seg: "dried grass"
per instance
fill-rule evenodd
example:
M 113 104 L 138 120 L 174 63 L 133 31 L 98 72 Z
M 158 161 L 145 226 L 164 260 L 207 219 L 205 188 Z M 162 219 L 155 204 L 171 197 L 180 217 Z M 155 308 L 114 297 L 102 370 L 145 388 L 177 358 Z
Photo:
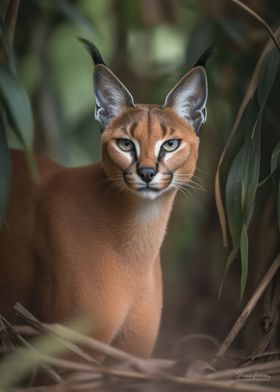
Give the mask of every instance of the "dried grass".
M 4 318 L 0 317 L 0 340 L 2 344 L 3 361 L 0 365 L 0 392 L 8 390 L 16 392 L 103 391 L 184 391 L 239 391 L 268 392 L 279 391 L 280 383 L 280 350 L 258 352 L 247 356 L 229 356 L 227 352 L 234 339 L 246 322 L 256 303 L 272 280 L 279 268 L 280 262 L 280 256 L 278 256 L 266 274 L 221 346 L 217 348 L 217 342 L 212 338 L 205 335 L 196 335 L 188 336 L 178 343 L 187 354 L 174 359 L 143 359 L 130 354 L 61 325 L 49 325 L 42 323 L 38 320 L 20 304 L 15 305 L 16 314 L 26 324 L 22 325 L 12 325 Z M 39 386 L 31 386 L 32 382 L 26 387 L 11 387 L 19 380 L 31 374 L 35 366 L 52 381 L 52 385 Z M 210 354 L 196 355 L 186 348 L 188 343 L 195 339 L 199 339 L 210 342 L 216 351 Z M 93 358 L 96 353 L 101 354 L 106 359 L 101 365 Z M 41 340 L 44 344 L 34 342 L 34 337 L 43 336 Z M 4 377 L 11 372 L 13 378 Z M 19 377 L 14 377 L 13 372 Z M 54 351 L 50 346 L 55 347 Z

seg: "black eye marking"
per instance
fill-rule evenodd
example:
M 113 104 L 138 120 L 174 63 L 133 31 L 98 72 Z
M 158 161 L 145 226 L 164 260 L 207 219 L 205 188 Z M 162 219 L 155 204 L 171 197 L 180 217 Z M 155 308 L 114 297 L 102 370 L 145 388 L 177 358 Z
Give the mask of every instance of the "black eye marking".
M 122 175 L 123 173 L 123 178 L 126 178 L 134 174 L 133 173 L 132 171 L 131 171 L 135 163 L 134 161 L 123 171 Z
M 165 155 L 166 155 L 165 151 L 161 148 L 158 156 L 158 160 L 159 162 L 164 159 Z

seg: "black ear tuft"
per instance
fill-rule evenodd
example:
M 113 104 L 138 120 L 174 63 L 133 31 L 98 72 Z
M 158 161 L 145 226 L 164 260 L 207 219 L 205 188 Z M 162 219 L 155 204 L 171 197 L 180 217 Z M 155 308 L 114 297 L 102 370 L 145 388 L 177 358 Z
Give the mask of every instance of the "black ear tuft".
M 77 38 L 85 47 L 90 54 L 95 64 L 94 75 L 94 91 L 96 100 L 95 117 L 99 123 L 103 131 L 114 117 L 118 116 L 126 107 L 134 107 L 134 102 L 133 97 L 123 84 L 106 65 L 99 51 L 95 45 L 86 39 L 78 37 Z
M 200 66 L 206 68 L 206 65 L 209 59 L 214 56 L 218 54 L 219 53 L 217 47 L 214 45 L 213 45 L 206 49 L 197 61 L 193 67 Z
M 76 38 L 84 45 L 84 46 L 91 56 L 93 60 L 95 65 L 102 64 L 102 65 L 106 65 L 99 51 L 95 45 L 93 43 L 86 39 L 79 37 Z

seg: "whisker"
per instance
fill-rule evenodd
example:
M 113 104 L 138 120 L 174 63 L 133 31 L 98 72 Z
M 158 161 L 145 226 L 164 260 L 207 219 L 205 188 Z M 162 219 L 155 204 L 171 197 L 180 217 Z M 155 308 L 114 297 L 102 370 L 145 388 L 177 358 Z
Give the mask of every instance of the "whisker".
M 106 191 L 106 193 L 111 192 L 109 191 L 113 189 L 118 191 L 116 195 L 118 196 L 120 192 L 127 190 L 127 188 L 124 182 L 122 174 L 118 174 L 116 175 L 111 177 L 107 177 L 99 181 L 98 184 L 106 183 L 110 184 L 110 186 Z
M 177 178 L 177 176 L 181 178 L 184 178 L 190 180 L 196 180 L 202 184 L 203 182 L 201 178 L 195 175 L 191 175 L 191 172 L 190 174 L 186 173 L 182 174 L 183 173 L 176 173 L 175 175 Z
M 200 184 L 192 180 L 188 179 L 187 178 L 184 182 L 183 178 L 178 178 L 180 177 L 175 176 L 174 181 L 180 185 L 180 186 L 187 187 L 194 189 L 200 190 L 206 192 L 205 188 Z
M 187 188 L 191 189 L 195 191 L 201 191 L 206 192 L 206 190 L 201 188 L 201 187 L 196 186 L 192 184 L 180 183 L 180 186 L 184 188 L 184 189 Z
M 188 183 L 186 182 L 190 183 L 195 184 L 199 186 L 203 186 L 203 185 L 195 180 L 191 179 L 187 177 L 176 177 L 178 176 L 174 177 L 181 181 L 185 181 L 183 182 Z
M 180 185 L 176 184 L 174 184 L 173 187 L 183 194 L 183 195 L 187 197 L 191 196 L 191 192 L 190 192 L 186 189 L 182 188 Z
M 197 165 L 195 170 L 200 173 L 206 175 L 210 174 L 208 173 L 210 172 L 207 172 L 199 167 Z
M 117 179 L 122 179 L 122 177 L 123 179 L 122 174 L 118 174 L 113 177 L 108 177 L 104 178 L 99 181 L 98 180 L 98 184 L 106 183 L 111 182 Z

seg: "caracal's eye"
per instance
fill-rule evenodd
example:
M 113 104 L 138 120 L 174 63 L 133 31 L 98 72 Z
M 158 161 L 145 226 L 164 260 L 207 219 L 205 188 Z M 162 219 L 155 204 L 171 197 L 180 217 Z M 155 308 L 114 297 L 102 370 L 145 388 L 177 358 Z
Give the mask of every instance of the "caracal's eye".
M 179 139 L 170 139 L 163 143 L 161 148 L 166 152 L 170 152 L 174 151 L 180 146 L 181 142 L 181 140 Z
M 135 149 L 134 143 L 130 140 L 125 138 L 120 138 L 122 139 L 117 139 L 117 144 L 119 148 L 123 151 L 127 152 L 134 151 Z

